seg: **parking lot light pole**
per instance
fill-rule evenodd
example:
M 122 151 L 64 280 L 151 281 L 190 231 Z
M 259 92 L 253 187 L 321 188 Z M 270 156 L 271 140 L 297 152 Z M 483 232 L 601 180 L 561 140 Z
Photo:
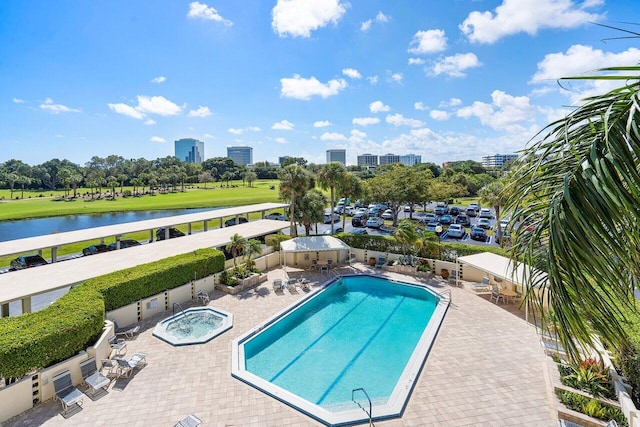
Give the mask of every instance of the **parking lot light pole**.
M 441 259 L 441 234 L 443 231 L 443 229 L 441 225 L 439 225 L 435 227 L 435 231 L 437 235 L 438 239 L 438 257 L 440 261 Z

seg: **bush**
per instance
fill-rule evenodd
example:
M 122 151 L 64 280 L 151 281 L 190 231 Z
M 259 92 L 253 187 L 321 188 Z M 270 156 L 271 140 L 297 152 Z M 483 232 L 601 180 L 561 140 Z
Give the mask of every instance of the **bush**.
M 595 399 L 589 398 L 567 391 L 557 392 L 557 394 L 561 402 L 568 408 L 582 413 L 586 415 L 606 421 L 615 420 L 620 427 L 629 426 L 626 418 L 621 410 L 601 403 Z
M 269 235 L 265 236 L 265 244 L 268 246 L 272 246 L 277 251 L 281 250 L 280 249 L 280 243 L 283 241 L 291 239 L 292 237 L 288 235 L 282 234 L 271 234 L 273 235 Z
M 603 397 L 615 399 L 615 391 L 611 385 L 609 375 L 605 369 L 603 364 L 595 359 L 590 358 L 573 365 L 565 366 L 558 365 L 562 384 L 566 385 L 585 392 L 589 393 L 595 397 Z
M 11 378 L 20 378 L 32 370 L 44 368 L 73 356 L 93 343 L 100 335 L 104 324 L 105 310 L 111 310 L 129 304 L 138 300 L 187 283 L 194 279 L 194 271 L 199 278 L 221 271 L 224 267 L 224 255 L 218 250 L 204 249 L 113 273 L 89 280 L 73 288 L 65 295 L 43 310 L 19 316 L 0 318 L 0 377 Z

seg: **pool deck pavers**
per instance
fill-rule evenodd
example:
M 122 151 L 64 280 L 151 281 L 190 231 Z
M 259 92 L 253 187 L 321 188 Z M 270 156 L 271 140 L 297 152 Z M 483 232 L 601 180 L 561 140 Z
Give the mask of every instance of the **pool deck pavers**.
M 258 287 L 233 296 L 216 291 L 211 297 L 210 305 L 234 313 L 234 327 L 205 345 L 174 347 L 152 336 L 153 326 L 169 314 L 164 313 L 142 322 L 142 331 L 135 339 L 128 342 L 128 356 L 138 351 L 147 353 L 148 364 L 129 378 L 112 382 L 108 394 L 95 401 L 85 396 L 83 409 L 65 420 L 60 414 L 61 405 L 58 401 L 49 400 L 6 422 L 4 426 L 172 426 L 191 412 L 203 420 L 202 426 L 317 426 L 322 424 L 230 376 L 231 341 L 305 295 L 303 291 L 293 293 L 288 290 L 274 293 L 270 280 L 284 276 L 282 269 L 269 270 L 269 281 Z M 467 290 L 431 279 L 430 283 L 439 291 L 450 290 L 452 302 L 402 417 L 395 419 L 375 422 L 375 426 L 557 426 L 555 403 L 548 372 L 548 359 L 540 345 L 534 328 L 519 317 L 497 305 Z M 364 271 L 402 280 L 418 281 L 410 277 L 374 269 L 359 263 L 353 267 L 343 268 L 342 272 Z M 312 288 L 327 279 L 327 275 L 292 271 L 290 277 L 302 274 L 312 280 Z

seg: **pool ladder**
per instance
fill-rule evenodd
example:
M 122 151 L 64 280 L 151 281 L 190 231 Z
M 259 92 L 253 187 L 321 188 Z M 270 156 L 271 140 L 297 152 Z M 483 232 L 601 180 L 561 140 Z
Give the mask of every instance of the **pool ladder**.
M 185 317 L 190 324 L 189 316 L 188 318 L 186 311 L 185 313 L 185 311 L 178 302 L 174 302 L 172 308 L 172 316 L 175 316 L 175 307 L 177 306 L 182 313 L 184 317 L 184 319 Z
M 361 387 L 362 388 L 357 388 L 352 390 L 352 401 L 356 403 L 367 415 L 369 418 L 369 425 L 373 427 L 372 418 L 372 402 L 365 389 Z M 369 403 L 369 411 L 362 407 L 359 402 L 354 399 L 354 396 L 357 391 L 361 391 L 365 396 L 367 399 Z

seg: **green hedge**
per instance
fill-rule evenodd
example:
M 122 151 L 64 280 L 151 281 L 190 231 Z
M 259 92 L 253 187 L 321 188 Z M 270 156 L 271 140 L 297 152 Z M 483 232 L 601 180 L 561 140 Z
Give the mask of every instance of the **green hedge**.
M 183 285 L 194 278 L 194 270 L 199 278 L 222 271 L 224 267 L 224 255 L 219 250 L 204 249 L 91 279 L 75 287 L 47 308 L 37 312 L 12 317 L 0 318 L 0 377 L 11 378 L 20 378 L 32 370 L 46 367 L 70 357 L 94 343 L 101 333 L 104 322 L 105 310 L 111 310 L 163 291 Z
M 280 243 L 283 241 L 287 240 L 292 239 L 292 237 L 288 235 L 283 234 L 279 233 L 281 234 L 273 234 L 265 236 L 265 244 L 268 246 L 272 246 L 277 251 L 281 250 L 280 249 Z

